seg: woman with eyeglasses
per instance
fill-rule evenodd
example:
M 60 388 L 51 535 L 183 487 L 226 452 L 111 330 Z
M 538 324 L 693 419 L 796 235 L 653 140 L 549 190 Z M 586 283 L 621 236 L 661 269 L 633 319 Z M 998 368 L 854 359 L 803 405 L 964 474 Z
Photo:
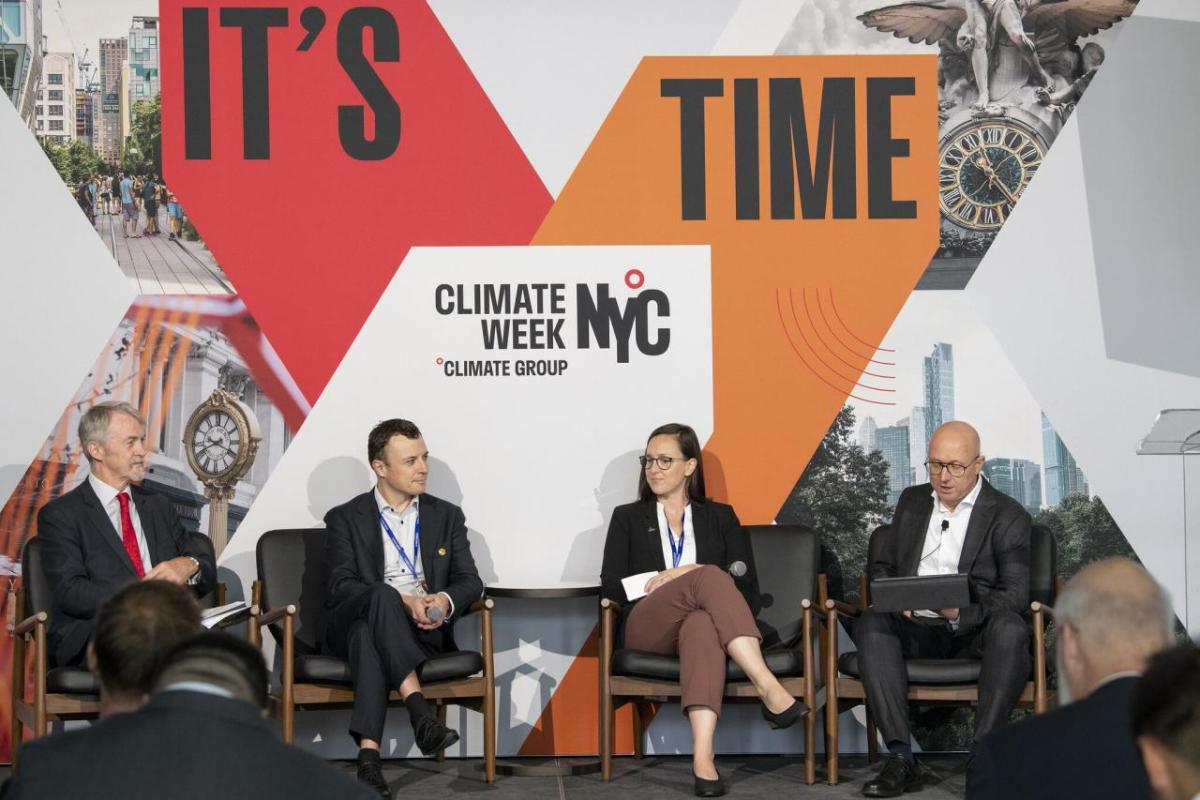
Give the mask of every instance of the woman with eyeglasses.
M 750 562 L 749 543 L 731 506 L 706 499 L 699 441 L 692 427 L 670 423 L 652 431 L 641 459 L 639 501 L 615 508 L 606 538 L 601 575 L 603 595 L 623 605 L 616 636 L 625 648 L 680 657 L 681 709 L 689 720 L 693 738 L 693 770 L 696 796 L 713 798 L 726 792 L 714 762 L 713 738 L 722 702 L 728 656 L 740 666 L 760 695 L 763 716 L 773 728 L 788 728 L 808 711 L 804 703 L 793 698 L 766 667 L 760 648 L 761 637 L 747 599 L 752 586 L 748 575 L 736 584 L 727 569 L 736 562 Z

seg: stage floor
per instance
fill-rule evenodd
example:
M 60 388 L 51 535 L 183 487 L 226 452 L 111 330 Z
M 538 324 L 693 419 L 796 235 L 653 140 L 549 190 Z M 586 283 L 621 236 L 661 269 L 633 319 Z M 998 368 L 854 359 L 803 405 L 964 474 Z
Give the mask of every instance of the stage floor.
M 500 775 L 491 787 L 483 782 L 480 759 L 448 760 L 440 764 L 431 760 L 384 761 L 384 771 L 394 797 L 441 797 L 458 794 L 517 800 L 615 798 L 624 800 L 693 796 L 690 759 L 682 757 L 650 757 L 640 760 L 622 758 L 615 760 L 612 784 L 604 784 L 597 774 L 559 778 L 525 778 Z M 865 757 L 843 757 L 840 764 L 841 782 L 835 787 L 823 783 L 823 765 L 818 768 L 818 783 L 807 787 L 803 781 L 803 759 L 766 756 L 719 757 L 718 766 L 729 787 L 728 797 L 770 800 L 800 796 L 835 798 L 859 798 L 862 784 L 880 765 L 868 766 Z M 931 769 L 933 782 L 915 796 L 924 800 L 941 800 L 965 797 L 965 756 L 926 756 L 921 761 Z M 338 761 L 339 766 L 353 776 L 354 763 Z M 554 763 L 536 759 L 522 759 L 520 763 Z

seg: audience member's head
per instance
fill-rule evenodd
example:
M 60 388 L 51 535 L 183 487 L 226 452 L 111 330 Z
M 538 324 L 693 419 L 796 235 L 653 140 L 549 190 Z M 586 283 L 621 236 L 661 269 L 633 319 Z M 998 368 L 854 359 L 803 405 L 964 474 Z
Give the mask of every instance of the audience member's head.
M 1066 703 L 1086 697 L 1104 680 L 1118 673 L 1143 671 L 1148 658 L 1168 645 L 1172 638 L 1173 610 L 1167 594 L 1142 566 L 1128 559 L 1111 558 L 1086 566 L 1069 581 L 1055 603 L 1054 614 L 1058 639 L 1057 652 L 1060 700 Z
M 163 655 L 178 643 L 196 635 L 202 629 L 200 608 L 187 588 L 164 581 L 153 580 L 134 583 L 120 590 L 99 609 L 88 653 L 89 665 L 97 675 L 101 685 L 102 714 L 133 710 L 141 705 L 150 692 Z
M 268 706 L 268 673 L 260 651 L 243 640 L 220 632 L 206 632 L 178 644 L 162 658 L 160 670 L 154 683 L 155 693 L 185 684 L 202 684 L 229 694 L 234 699 L 250 703 L 265 714 Z
M 1193 643 L 1160 653 L 1152 658 L 1135 695 L 1133 714 L 1133 726 L 1152 787 L 1159 800 L 1191 800 L 1200 794 L 1200 652 Z

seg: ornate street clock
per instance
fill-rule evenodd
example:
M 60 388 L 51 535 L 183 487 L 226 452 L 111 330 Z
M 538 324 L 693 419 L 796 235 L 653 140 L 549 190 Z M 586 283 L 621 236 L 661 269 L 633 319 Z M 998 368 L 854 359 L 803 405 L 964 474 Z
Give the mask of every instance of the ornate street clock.
M 943 215 L 961 227 L 979 231 L 994 231 L 1000 228 L 1043 160 L 1046 149 L 1039 136 L 1024 125 L 1005 118 L 973 120 L 953 129 L 943 138 L 939 158 L 939 184 L 940 206 Z
M 251 469 L 262 437 L 258 422 L 251 409 L 226 390 L 216 389 L 209 399 L 196 408 L 186 425 L 183 440 L 189 464 L 205 488 L 203 493 L 210 499 L 209 518 L 209 532 L 216 554 L 220 555 L 226 545 L 227 533 L 228 504 L 234 495 L 237 482 Z

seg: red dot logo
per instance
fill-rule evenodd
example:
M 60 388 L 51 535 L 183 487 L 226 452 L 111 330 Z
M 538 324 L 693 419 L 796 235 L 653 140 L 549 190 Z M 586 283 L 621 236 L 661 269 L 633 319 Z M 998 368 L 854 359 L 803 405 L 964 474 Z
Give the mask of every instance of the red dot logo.
M 436 362 L 435 363 L 439 366 L 443 365 L 444 363 L 444 359 L 440 356 L 436 358 Z
M 627 271 L 624 278 L 625 283 L 628 288 L 635 290 L 641 288 L 645 282 L 645 277 L 641 270 L 635 268 Z

